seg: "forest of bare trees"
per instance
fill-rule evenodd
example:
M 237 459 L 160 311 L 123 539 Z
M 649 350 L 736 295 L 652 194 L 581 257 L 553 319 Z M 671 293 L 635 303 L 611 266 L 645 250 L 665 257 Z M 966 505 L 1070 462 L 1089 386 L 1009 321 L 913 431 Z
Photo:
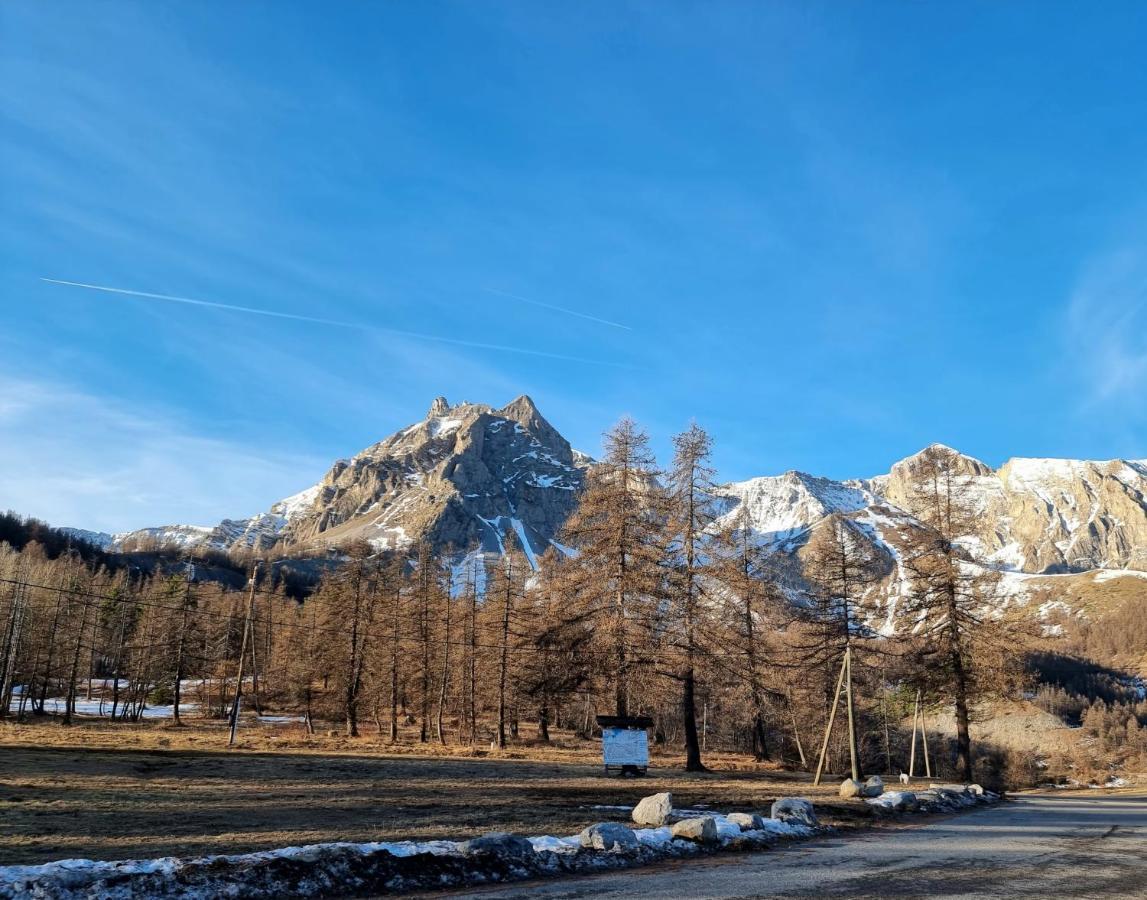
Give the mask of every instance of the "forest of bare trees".
M 305 600 L 293 599 L 256 563 L 246 587 L 201 579 L 193 560 L 165 575 L 113 570 L 64 547 L 31 539 L 20 549 L 0 543 L 0 715 L 18 721 L 53 711 L 69 723 L 80 711 L 133 722 L 165 707 L 176 725 L 191 718 L 223 721 L 237 715 L 292 715 L 308 730 L 337 728 L 350 737 L 369 730 L 388 740 L 505 747 L 518 741 L 549 741 L 555 728 L 589 739 L 598 714 L 651 716 L 655 743 L 680 750 L 687 769 L 704 769 L 706 751 L 731 750 L 812 767 L 823 742 L 829 771 L 888 772 L 907 765 L 901 724 L 919 691 L 931 708 L 955 710 L 958 737 L 946 766 L 955 775 L 971 778 L 974 755 L 968 724 L 979 702 L 1017 691 L 1023 675 L 1005 623 L 985 614 L 995 588 L 990 577 L 961 565 L 953 541 L 969 511 L 941 450 L 933 451 L 920 505 L 929 528 L 914 536 L 904 557 L 908 586 L 901 613 L 916 625 L 897 634 L 876 634 L 865 623 L 864 607 L 882 572 L 856 521 L 835 514 L 814 525 L 800 554 L 803 582 L 799 593 L 756 538 L 745 511 L 720 520 L 708 434 L 694 425 L 674 440 L 675 456 L 665 472 L 658 470 L 645 433 L 627 418 L 606 434 L 604 459 L 590 471 L 579 507 L 560 536 L 561 547 L 532 560 L 510 535 L 501 556 L 452 549 L 437 555 L 424 542 L 399 553 L 356 544 L 340 548 L 340 561 Z M 848 653 L 847 718 L 857 726 L 823 739 Z

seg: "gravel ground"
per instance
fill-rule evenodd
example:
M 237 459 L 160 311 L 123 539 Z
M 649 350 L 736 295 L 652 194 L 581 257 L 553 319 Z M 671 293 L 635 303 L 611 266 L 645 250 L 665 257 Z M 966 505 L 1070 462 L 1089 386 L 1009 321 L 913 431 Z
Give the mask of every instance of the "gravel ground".
M 1078 793 L 1026 794 L 1006 804 L 922 824 L 789 845 L 782 849 L 736 857 L 717 857 L 612 874 L 451 894 L 483 900 L 524 900 L 528 898 L 652 897 L 673 898 L 763 898 L 804 896 L 863 898 L 910 897 L 983 898 L 1147 898 L 1147 795 Z

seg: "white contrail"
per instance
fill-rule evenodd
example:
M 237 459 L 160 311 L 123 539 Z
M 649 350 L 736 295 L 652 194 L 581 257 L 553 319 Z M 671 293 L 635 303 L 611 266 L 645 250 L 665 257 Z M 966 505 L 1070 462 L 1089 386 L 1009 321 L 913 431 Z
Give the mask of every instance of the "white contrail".
M 249 314 L 306 322 L 370 332 L 374 332 L 465 347 L 506 352 L 595 365 L 627 367 L 625 363 L 576 357 L 540 350 L 481 342 L 343 321 L 183 297 L 41 277 L 43 282 L 135 297 L 148 298 Z
M 626 330 L 633 330 L 630 326 L 560 306 L 543 302 L 494 288 L 482 288 L 485 292 L 513 299 L 522 302 L 613 327 Z

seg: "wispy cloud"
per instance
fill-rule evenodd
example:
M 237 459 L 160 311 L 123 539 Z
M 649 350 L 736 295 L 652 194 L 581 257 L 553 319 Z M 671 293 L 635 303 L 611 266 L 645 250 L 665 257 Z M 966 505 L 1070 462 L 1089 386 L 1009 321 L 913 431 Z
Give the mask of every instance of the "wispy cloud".
M 317 324 L 464 347 L 526 355 L 592 365 L 626 367 L 625 363 L 571 356 L 542 350 L 482 342 L 364 324 L 217 302 L 200 299 L 169 295 L 42 277 L 42 281 L 53 284 L 109 293 L 248 314 Z
M 483 288 L 485 292 L 515 300 L 521 302 L 601 324 L 624 330 L 632 330 L 630 326 L 586 313 L 560 306 L 529 298 L 516 294 L 493 288 Z
M 1114 404 L 1141 403 L 1147 387 L 1147 256 L 1138 248 L 1110 253 L 1092 262 L 1081 275 L 1067 307 L 1065 338 L 1067 358 L 1078 361 L 1076 372 L 1086 387 L 1085 405 L 1091 408 Z
M 0 376 L 0 470 L 0 507 L 39 517 L 53 524 L 112 531 L 169 523 L 215 524 L 223 518 L 250 515 L 319 479 L 328 461 L 263 446 L 253 446 L 190 432 L 164 412 L 135 408 L 55 383 Z

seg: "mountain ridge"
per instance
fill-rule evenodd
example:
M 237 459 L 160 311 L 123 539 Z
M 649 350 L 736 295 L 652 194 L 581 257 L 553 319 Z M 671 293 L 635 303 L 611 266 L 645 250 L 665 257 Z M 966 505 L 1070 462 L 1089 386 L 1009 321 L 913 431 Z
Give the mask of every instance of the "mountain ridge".
M 68 528 L 69 532 L 111 550 L 146 543 L 228 550 L 311 550 L 362 539 L 381 549 L 401 547 L 425 538 L 438 549 L 501 551 L 507 533 L 514 532 L 533 560 L 551 546 L 577 498 L 592 458 L 573 449 L 526 394 L 501 407 L 435 398 L 425 417 L 346 459 L 337 460 L 319 482 L 248 518 L 226 519 L 213 526 L 174 525 L 145 528 L 114 535 Z M 1084 460 L 1013 457 L 997 468 L 946 446 L 957 455 L 960 473 L 977 504 L 981 528 L 960 540 L 972 559 L 1004 571 L 1038 575 L 1106 569 L 1147 570 L 1147 460 Z M 829 513 L 842 512 L 864 525 L 885 553 L 895 544 L 894 530 L 912 525 L 912 487 L 925 449 L 895 462 L 884 475 L 838 481 L 795 470 L 728 483 L 720 488 L 725 516 L 744 503 L 755 530 L 763 542 L 782 550 Z

